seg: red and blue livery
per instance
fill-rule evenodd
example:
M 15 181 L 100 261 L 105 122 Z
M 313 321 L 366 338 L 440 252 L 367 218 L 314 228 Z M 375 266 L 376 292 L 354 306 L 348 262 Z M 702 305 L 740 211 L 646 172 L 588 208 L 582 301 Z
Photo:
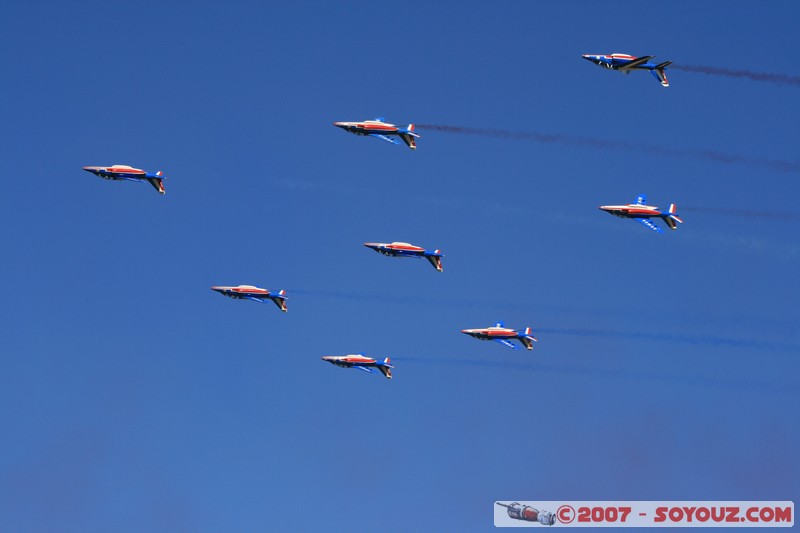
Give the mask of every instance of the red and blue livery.
M 236 299 L 244 299 L 264 303 L 270 300 L 278 306 L 283 312 L 287 311 L 286 299 L 285 295 L 286 291 L 282 290 L 274 294 L 268 290 L 250 285 L 240 285 L 235 287 L 231 286 L 214 286 L 210 289 L 231 298 Z
M 384 122 L 384 117 L 379 117 L 373 120 L 367 120 L 360 122 L 333 122 L 334 125 L 356 135 L 363 136 L 370 136 L 376 138 L 395 144 L 400 144 L 392 136 L 400 137 L 410 149 L 416 150 L 416 143 L 415 139 L 421 137 L 414 132 L 414 124 L 409 124 L 406 129 Z
M 163 183 L 164 175 L 160 170 L 154 174 L 129 166 L 116 164 L 109 167 L 99 166 L 86 166 L 82 168 L 86 171 L 92 173 L 106 180 L 121 181 L 148 182 L 161 194 L 165 194 Z
M 343 356 L 323 356 L 321 359 L 337 366 L 344 368 L 356 368 L 366 372 L 374 374 L 376 368 L 388 379 L 392 379 L 392 369 L 395 367 L 391 364 L 389 356 L 381 362 L 373 358 L 368 357 L 363 354 L 352 354 Z
M 404 257 L 423 258 L 428 260 L 438 272 L 443 272 L 441 257 L 444 257 L 439 249 L 431 251 L 409 243 L 396 241 L 391 243 L 364 243 L 364 246 L 374 250 L 380 254 L 392 257 Z
M 683 223 L 683 221 L 676 213 L 676 208 L 675 204 L 671 204 L 667 212 L 663 212 L 656 206 L 650 206 L 646 205 L 646 196 L 643 194 L 638 196 L 635 203 L 624 205 L 612 205 L 600 206 L 599 209 L 618 217 L 633 219 L 650 229 L 656 232 L 662 232 L 662 229 L 650 220 L 652 218 L 661 218 L 671 230 L 677 230 L 677 223 Z
M 516 345 L 511 342 L 511 340 L 519 340 L 527 350 L 533 350 L 533 342 L 537 342 L 537 339 L 532 336 L 531 328 L 527 327 L 522 330 L 516 330 L 505 327 L 503 322 L 499 322 L 494 326 L 486 328 L 472 329 L 465 329 L 461 332 L 479 340 L 489 340 L 498 342 L 513 349 L 518 349 Z
M 634 70 L 649 70 L 654 77 L 660 82 L 663 87 L 668 87 L 669 85 L 664 69 L 672 63 L 672 61 L 667 61 L 657 64 L 649 62 L 655 56 L 648 56 L 636 57 L 631 55 L 618 53 L 611 54 L 583 54 L 583 58 L 605 68 L 622 72 L 628 74 Z

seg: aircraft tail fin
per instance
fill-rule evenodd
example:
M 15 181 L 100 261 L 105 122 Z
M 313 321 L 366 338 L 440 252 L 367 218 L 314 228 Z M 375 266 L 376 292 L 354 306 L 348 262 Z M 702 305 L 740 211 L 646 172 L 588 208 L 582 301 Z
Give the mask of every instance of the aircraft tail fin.
M 433 255 L 426 255 L 426 259 L 432 264 L 437 271 L 442 272 L 443 270 L 441 258 L 440 250 L 435 250 Z
M 377 365 L 379 369 L 387 379 L 392 379 L 392 371 L 393 365 L 391 365 L 389 357 L 386 357 L 383 362 L 383 364 Z
M 418 134 L 414 132 L 415 126 L 414 124 L 409 124 L 404 133 L 416 138 L 422 137 Z
M 414 124 L 409 124 L 405 130 L 401 129 L 398 130 L 399 135 L 403 141 L 407 144 L 408 147 L 412 149 L 416 149 L 416 143 L 415 139 L 420 137 L 420 135 L 415 133 L 414 130 L 415 127 Z
M 165 194 L 165 190 L 163 184 L 163 177 L 156 177 L 154 178 L 148 178 L 147 181 L 161 194 Z M 157 176 L 161 174 L 160 171 Z
M 406 145 L 413 150 L 417 149 L 416 148 L 416 144 L 415 137 L 418 137 L 418 135 L 411 133 L 400 133 L 399 135 Z
M 537 342 L 537 338 L 533 337 L 532 332 L 530 327 L 526 327 L 525 329 L 518 332 L 520 334 L 519 341 L 524 345 L 526 349 L 531 350 L 533 349 L 533 342 Z
M 676 204 L 670 204 L 670 209 L 669 207 L 668 214 L 663 218 L 669 227 L 673 230 L 677 229 L 676 221 L 682 223 L 683 221 L 676 213 Z
M 287 307 L 285 293 L 287 292 L 284 290 L 279 290 L 278 295 L 271 299 L 283 312 L 287 312 Z
M 656 79 L 660 82 L 663 87 L 669 87 L 669 83 L 666 75 L 664 69 L 667 66 L 673 62 L 668 61 L 658 65 L 651 70 L 650 71 Z

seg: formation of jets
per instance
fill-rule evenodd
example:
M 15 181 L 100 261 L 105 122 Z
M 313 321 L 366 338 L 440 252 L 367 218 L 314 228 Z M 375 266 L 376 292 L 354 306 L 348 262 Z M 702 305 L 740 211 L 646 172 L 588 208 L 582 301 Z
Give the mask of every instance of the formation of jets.
M 635 203 L 624 205 L 610 205 L 600 206 L 601 210 L 622 218 L 630 218 L 657 232 L 663 232 L 651 219 L 660 218 L 674 231 L 683 220 L 676 214 L 675 204 L 671 204 L 667 212 L 662 212 L 658 207 L 646 205 L 646 197 L 640 194 Z M 399 137 L 410 149 L 416 149 L 416 139 L 420 137 L 414 130 L 413 123 L 403 128 L 385 122 L 383 117 L 359 122 L 334 122 L 334 125 L 356 135 L 374 137 L 397 145 Z M 627 73 L 633 70 L 649 70 L 665 87 L 669 86 L 664 70 L 672 61 L 655 64 L 649 62 L 653 56 L 638 57 L 616 53 L 604 55 L 582 55 L 588 60 L 606 68 Z M 111 166 L 87 166 L 82 168 L 105 180 L 147 182 L 161 194 L 165 193 L 163 172 L 150 173 L 144 170 L 125 165 L 116 164 Z M 520 330 L 506 328 L 501 321 L 490 327 L 462 330 L 463 333 L 477 339 L 495 341 L 513 349 L 519 349 L 512 341 L 516 340 L 528 350 L 532 350 L 537 339 L 533 337 L 530 326 Z M 430 250 L 405 242 L 396 241 L 389 243 L 366 242 L 364 246 L 389 257 L 407 257 L 427 260 L 439 272 L 443 272 L 441 249 Z M 283 312 L 287 311 L 285 289 L 274 293 L 269 290 L 251 285 L 213 286 L 212 290 L 230 298 L 249 300 L 262 303 L 272 300 Z M 322 356 L 323 360 L 340 367 L 358 369 L 375 375 L 376 369 L 388 379 L 392 379 L 392 365 L 388 356 L 383 361 L 360 354 Z M 513 506 L 498 504 L 508 507 L 510 514 Z
M 628 74 L 634 70 L 649 70 L 653 75 L 664 87 L 668 87 L 669 85 L 664 69 L 672 63 L 672 61 L 667 61 L 657 64 L 648 62 L 655 56 L 647 56 L 637 57 L 626 54 L 616 53 L 611 54 L 583 54 L 583 58 L 605 68 L 622 72 Z

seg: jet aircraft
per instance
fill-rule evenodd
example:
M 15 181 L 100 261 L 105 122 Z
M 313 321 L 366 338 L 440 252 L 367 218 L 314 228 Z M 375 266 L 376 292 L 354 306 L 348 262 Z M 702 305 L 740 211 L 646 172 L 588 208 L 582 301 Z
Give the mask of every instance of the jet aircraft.
M 466 329 L 461 332 L 480 340 L 493 340 L 514 349 L 518 347 L 510 342 L 513 339 L 519 340 L 528 350 L 533 350 L 533 343 L 538 340 L 532 336 L 530 326 L 522 330 L 515 330 L 505 327 L 503 322 L 498 322 L 495 326 L 477 329 Z
M 283 312 L 287 311 L 286 299 L 285 295 L 286 291 L 281 289 L 277 294 L 272 294 L 269 290 L 249 285 L 240 285 L 235 287 L 229 286 L 214 286 L 210 289 L 231 298 L 238 299 L 245 299 L 263 303 L 270 300 L 276 304 Z
M 392 379 L 392 373 L 391 369 L 395 367 L 390 362 L 390 358 L 386 357 L 382 363 L 373 358 L 367 357 L 363 354 L 352 354 L 343 356 L 323 356 L 321 359 L 343 368 L 356 368 L 369 373 L 375 373 L 373 369 L 376 368 L 388 379 Z
M 414 132 L 414 125 L 410 123 L 406 129 L 384 122 L 384 117 L 379 117 L 373 120 L 366 120 L 362 122 L 334 122 L 334 125 L 354 134 L 362 136 L 369 136 L 380 139 L 395 144 L 399 144 L 396 140 L 389 136 L 397 136 L 401 138 L 409 148 L 416 149 L 416 143 L 415 138 L 421 137 Z
M 605 68 L 620 71 L 628 74 L 633 70 L 649 70 L 664 87 L 668 87 L 669 85 L 664 69 L 673 62 L 667 61 L 657 64 L 648 62 L 655 56 L 647 56 L 637 57 L 625 54 L 614 53 L 609 55 L 599 54 L 583 54 L 583 58 Z
M 392 257 L 404 257 L 425 258 L 432 264 L 437 271 L 441 272 L 443 271 L 441 258 L 443 257 L 440 250 L 436 250 L 430 251 L 420 247 L 404 242 L 380 243 L 368 243 L 363 245 L 384 255 Z
M 669 210 L 665 213 L 660 211 L 659 207 L 646 205 L 646 196 L 643 194 L 638 196 L 635 203 L 624 205 L 612 205 L 600 206 L 599 209 L 619 217 L 633 219 L 652 230 L 658 232 L 662 232 L 662 229 L 651 221 L 650 218 L 660 218 L 673 230 L 677 229 L 676 221 L 682 223 L 684 221 L 675 214 L 676 208 L 675 204 L 670 204 Z
M 164 175 L 160 170 L 154 174 L 125 165 L 116 164 L 109 167 L 99 166 L 89 166 L 83 167 L 84 170 L 92 173 L 104 179 L 110 180 L 123 181 L 148 182 L 161 194 L 165 194 L 163 183 Z

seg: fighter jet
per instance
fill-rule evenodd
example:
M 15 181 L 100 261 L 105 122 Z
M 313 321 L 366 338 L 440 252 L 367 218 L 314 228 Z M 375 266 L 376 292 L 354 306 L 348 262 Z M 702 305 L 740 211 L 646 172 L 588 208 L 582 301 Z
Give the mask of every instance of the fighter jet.
M 123 181 L 148 182 L 161 194 L 165 194 L 163 183 L 164 175 L 160 170 L 154 174 L 125 165 L 116 164 L 109 167 L 97 166 L 87 166 L 83 167 L 84 170 L 92 173 L 104 179 L 110 180 Z
M 664 69 L 673 62 L 667 61 L 657 64 L 648 62 L 655 56 L 649 56 L 637 57 L 625 54 L 614 53 L 609 55 L 583 54 L 583 58 L 605 68 L 620 71 L 628 74 L 633 70 L 649 70 L 653 75 L 664 87 L 668 87 L 669 85 Z
M 388 379 L 392 379 L 392 373 L 391 369 L 395 367 L 390 362 L 390 358 L 386 357 L 382 363 L 373 358 L 367 357 L 363 354 L 352 354 L 343 356 L 324 356 L 320 359 L 329 362 L 337 366 L 347 368 L 356 368 L 369 373 L 375 373 L 373 369 L 376 368 Z
M 509 342 L 513 339 L 519 340 L 528 350 L 533 350 L 533 343 L 538 340 L 531 335 L 531 328 L 528 327 L 523 330 L 515 330 L 504 327 L 504 322 L 498 322 L 495 326 L 486 328 L 476 329 L 466 329 L 461 332 L 480 340 L 493 340 L 513 349 L 518 349 L 516 345 Z
M 675 214 L 676 208 L 675 204 L 671 204 L 667 213 L 661 212 L 658 207 L 646 205 L 646 196 L 643 194 L 637 197 L 636 203 L 624 205 L 612 205 L 600 206 L 599 209 L 619 217 L 633 219 L 650 229 L 657 232 L 662 232 L 662 229 L 651 221 L 650 218 L 660 218 L 673 230 L 677 229 L 676 221 L 682 223 L 684 221 Z
M 415 139 L 421 136 L 413 132 L 415 125 L 409 124 L 407 128 L 403 129 L 391 124 L 384 122 L 384 117 L 379 117 L 374 120 L 366 120 L 362 122 L 333 122 L 334 125 L 343 129 L 356 135 L 364 136 L 368 135 L 395 144 L 399 144 L 396 139 L 391 138 L 390 136 L 397 136 L 401 138 L 409 148 L 416 149 L 416 143 Z
M 363 245 L 384 255 L 392 257 L 404 257 L 425 258 L 432 264 L 437 271 L 441 272 L 443 271 L 441 258 L 443 257 L 439 249 L 431 251 L 405 242 L 379 243 L 368 243 Z
M 287 311 L 286 299 L 285 295 L 286 291 L 281 289 L 277 294 L 272 294 L 269 290 L 249 285 L 240 285 L 235 287 L 229 286 L 214 286 L 210 289 L 231 298 L 238 299 L 245 299 L 263 303 L 270 300 L 276 304 L 283 312 Z

